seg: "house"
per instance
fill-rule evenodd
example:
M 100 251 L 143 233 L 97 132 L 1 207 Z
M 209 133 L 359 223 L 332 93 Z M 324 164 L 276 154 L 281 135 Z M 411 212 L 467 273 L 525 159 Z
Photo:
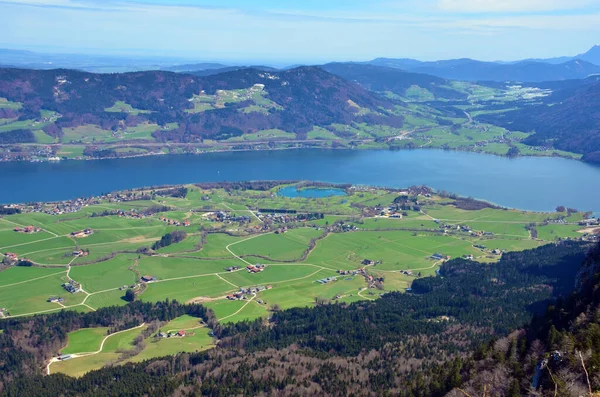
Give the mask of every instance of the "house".
M 157 335 L 157 337 L 162 338 L 166 338 L 167 336 L 167 334 L 163 332 L 159 332 Z
M 13 260 L 17 260 L 18 258 L 17 254 L 9 252 L 8 251 L 5 255 L 8 259 Z
M 368 259 L 364 259 L 361 263 L 366 266 L 374 265 L 376 263 L 373 261 Z
M 47 299 L 47 302 L 52 303 L 56 303 L 60 300 L 59 299 L 58 297 L 51 297 Z
M 228 267 L 223 270 L 225 270 L 229 272 L 231 272 L 236 271 L 240 269 L 240 267 L 236 266 L 230 266 L 232 267 Z
M 431 254 L 431 259 L 440 260 L 441 260 L 445 257 L 442 254 L 436 253 L 432 255 Z
M 256 265 L 249 265 L 245 268 L 251 273 L 258 273 L 263 271 L 265 267 L 265 265 L 258 264 Z
M 191 224 L 192 223 L 188 220 L 186 220 L 183 222 L 183 226 L 185 227 L 189 227 Z
M 73 357 L 69 354 L 64 354 L 66 355 L 62 355 L 58 357 L 58 360 L 63 361 L 65 361 L 70 359 Z
M 185 337 L 186 335 L 186 331 L 184 330 L 180 330 L 176 335 L 180 337 Z
M 146 283 L 150 283 L 151 282 L 156 281 L 156 277 L 155 276 L 145 275 L 143 276 L 142 276 L 141 280 Z
M 81 291 L 81 285 L 72 281 L 67 283 L 62 284 L 62 287 L 68 292 L 72 294 L 76 293 Z

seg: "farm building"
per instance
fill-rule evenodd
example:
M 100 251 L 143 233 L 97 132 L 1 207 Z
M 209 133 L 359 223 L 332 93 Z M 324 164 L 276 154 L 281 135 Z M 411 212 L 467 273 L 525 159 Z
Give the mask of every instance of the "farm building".
M 65 361 L 70 359 L 73 357 L 69 354 L 64 354 L 66 355 L 62 355 L 58 357 L 58 360 L 63 361 Z
M 62 287 L 68 292 L 72 294 L 76 293 L 81 291 L 81 285 L 72 281 L 67 283 L 62 284 Z
M 149 283 L 157 280 L 156 276 L 153 276 L 145 275 L 143 276 L 142 276 L 141 280 L 146 283 Z
M 27 226 L 22 228 L 20 227 L 19 227 L 12 229 L 16 232 L 32 234 L 30 233 L 36 233 L 41 231 L 41 228 L 32 226 Z
M 337 278 L 335 277 L 328 277 L 328 278 L 317 280 L 318 283 L 323 284 L 328 284 L 337 280 Z
M 8 252 L 6 254 L 5 252 L 5 257 L 8 262 L 10 262 L 7 264 L 12 264 L 10 263 L 18 260 L 18 255 L 14 253 Z
M 251 273 L 257 273 L 261 272 L 265 269 L 265 265 L 258 264 L 256 265 L 249 265 L 245 268 Z
M 79 238 L 86 237 L 93 234 L 93 230 L 88 228 L 83 230 L 73 232 L 71 233 L 70 234 L 71 237 Z

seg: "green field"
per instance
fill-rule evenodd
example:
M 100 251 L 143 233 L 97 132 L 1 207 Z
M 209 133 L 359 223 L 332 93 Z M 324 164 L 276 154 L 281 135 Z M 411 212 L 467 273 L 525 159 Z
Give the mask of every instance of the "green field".
M 384 291 L 405 291 L 416 277 L 433 276 L 443 261 L 431 258 L 435 253 L 454 258 L 470 255 L 483 262 L 496 261 L 501 257 L 492 250 L 512 251 L 525 250 L 566 238 L 578 239 L 584 236 L 578 223 L 583 214 L 539 213 L 488 208 L 474 211 L 458 209 L 450 198 L 409 193 L 408 200 L 419 201 L 419 210 L 408 209 L 394 219 L 383 214 L 401 193 L 380 188 L 348 190 L 347 195 L 314 199 L 281 197 L 278 193 L 283 185 L 261 190 L 210 188 L 189 185 L 187 197 L 179 198 L 157 195 L 148 200 L 113 202 L 106 200 L 82 208 L 77 212 L 53 216 L 23 208 L 23 213 L 0 218 L 0 254 L 12 252 L 33 262 L 33 267 L 0 267 L 0 307 L 8 317 L 64 310 L 95 310 L 102 307 L 125 304 L 125 289 L 133 286 L 140 291 L 137 299 L 150 302 L 168 299 L 183 302 L 199 302 L 214 310 L 218 319 L 227 322 L 266 317 L 273 306 L 284 308 L 314 305 L 315 298 L 345 302 L 376 298 Z M 357 273 L 339 277 L 338 270 L 354 272 L 364 267 L 365 258 L 378 263 L 365 269 L 372 276 L 385 278 L 382 286 L 370 289 L 365 277 Z M 177 230 L 188 233 L 184 241 L 153 251 L 149 248 L 164 235 Z M 141 211 L 156 205 L 167 206 L 162 212 L 140 218 L 127 215 L 91 216 L 106 211 Z M 258 213 L 259 208 L 283 209 L 320 215 L 314 220 L 296 219 L 296 215 L 271 215 Z M 77 350 L 96 336 L 83 333 L 79 342 L 76 334 L 67 351 Z M 61 286 L 68 278 L 81 284 L 83 292 L 69 294 Z M 229 300 L 226 296 L 240 290 L 260 286 L 270 289 L 244 293 L 242 300 Z M 13 227 L 29 225 L 42 228 L 37 234 L 14 233 Z M 87 238 L 71 238 L 70 232 L 90 228 L 95 232 Z M 261 273 L 249 273 L 245 267 L 258 264 L 267 265 Z M 192 223 L 187 227 L 169 225 L 161 218 Z M 81 257 L 72 256 L 75 249 L 89 250 L 89 255 Z M 145 285 L 139 279 L 147 274 L 157 280 Z M 338 276 L 337 281 L 321 285 L 317 280 Z M 536 239 L 527 229 L 532 223 L 538 232 Z M 65 299 L 61 304 L 46 301 L 55 296 Z M 88 357 L 89 367 L 97 365 L 98 357 Z M 102 352 L 108 361 L 115 359 L 113 352 Z M 156 350 L 163 341 L 149 345 Z M 223 211 L 224 217 L 218 217 L 216 211 Z M 182 322 L 174 327 L 187 327 Z M 554 222 L 561 217 L 565 223 Z
M 134 347 L 133 341 L 148 327 L 143 326 L 112 334 L 107 333 L 108 328 L 85 328 L 69 333 L 67 339 L 67 345 L 61 350 L 61 354 L 82 355 L 65 361 L 58 361 L 51 364 L 50 369 L 51 373 L 64 373 L 71 376 L 81 376 L 92 370 L 98 369 L 108 364 L 123 364 L 129 362 L 138 362 L 153 358 L 177 354 L 183 352 L 195 352 L 205 350 L 214 346 L 213 338 L 209 334 L 210 330 L 197 318 L 185 315 L 166 323 L 161 323 L 161 328 L 164 332 L 185 330 L 188 334 L 182 338 L 177 337 L 169 338 L 157 338 L 157 331 L 144 339 L 144 347 L 139 353 L 127 358 L 121 355 Z
M 69 333 L 67 345 L 61 351 L 62 354 L 69 354 L 99 351 L 102 340 L 108 335 L 108 328 L 85 328 Z

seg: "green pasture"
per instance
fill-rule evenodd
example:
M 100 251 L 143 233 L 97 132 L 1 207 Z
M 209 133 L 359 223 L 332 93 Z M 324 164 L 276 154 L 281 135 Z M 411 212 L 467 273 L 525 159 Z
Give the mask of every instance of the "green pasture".
M 85 328 L 72 332 L 68 334 L 67 345 L 61 350 L 61 354 L 67 354 L 91 352 L 95 352 L 99 350 L 102 341 L 107 335 L 108 327 L 102 327 L 100 328 Z
M 231 251 L 240 256 L 251 255 L 258 255 L 267 257 L 276 260 L 292 260 L 299 259 L 304 251 L 307 249 L 311 239 L 321 236 L 323 231 L 319 231 L 313 228 L 301 228 L 290 230 L 282 234 L 270 234 L 257 237 L 242 241 L 230 247 Z

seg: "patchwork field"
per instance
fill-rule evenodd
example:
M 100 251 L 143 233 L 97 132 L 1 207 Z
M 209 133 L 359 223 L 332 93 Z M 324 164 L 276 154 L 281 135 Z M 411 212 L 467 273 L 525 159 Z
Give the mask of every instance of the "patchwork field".
M 61 310 L 93 311 L 101 307 L 127 304 L 127 292 L 143 301 L 172 300 L 201 303 L 212 309 L 221 322 L 234 322 L 266 317 L 274 310 L 310 305 L 325 301 L 347 302 L 374 299 L 389 291 L 406 291 L 417 277 L 433 276 L 443 261 L 464 256 L 484 262 L 497 261 L 503 252 L 529 249 L 561 239 L 591 239 L 590 228 L 581 225 L 585 215 L 580 213 L 536 213 L 493 208 L 483 203 L 467 204 L 480 209 L 468 210 L 453 199 L 415 188 L 404 191 L 369 188 L 345 188 L 338 197 L 290 198 L 279 194 L 284 185 L 264 183 L 260 188 L 249 186 L 186 186 L 182 189 L 136 191 L 93 199 L 83 205 L 72 202 L 20 207 L 21 213 L 0 218 L 0 253 L 4 264 L 0 269 L 0 312 L 3 317 L 24 316 Z M 73 375 L 119 358 L 109 342 L 100 353 L 81 358 L 80 365 L 70 362 L 55 363 L 57 369 Z M 88 346 L 94 352 L 106 330 L 85 330 L 70 336 L 65 352 L 76 353 Z M 183 345 L 165 341 L 151 341 L 136 360 L 181 349 Z M 201 335 L 196 334 L 186 349 L 203 344 Z M 62 285 L 68 281 L 81 289 L 70 294 Z M 13 231 L 31 226 L 37 231 L 30 233 Z M 188 320 L 182 319 L 173 328 L 185 328 Z M 249 272 L 247 266 L 264 265 Z M 114 336 L 117 342 L 126 336 Z

